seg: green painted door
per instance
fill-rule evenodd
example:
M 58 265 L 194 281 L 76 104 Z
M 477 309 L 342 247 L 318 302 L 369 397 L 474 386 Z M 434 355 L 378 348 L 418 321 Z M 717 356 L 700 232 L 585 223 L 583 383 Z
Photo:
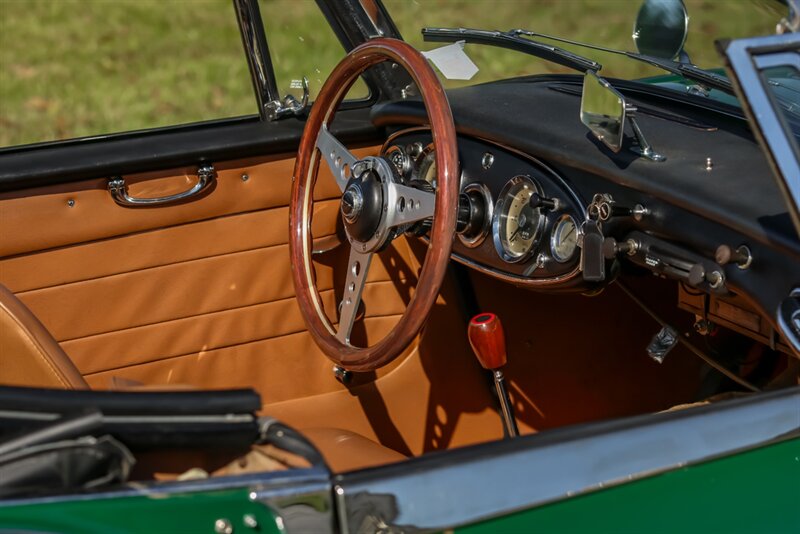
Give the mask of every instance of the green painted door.
M 219 520 L 219 532 L 225 532 L 225 526 L 229 525 L 233 533 L 279 534 L 281 530 L 276 522 L 276 518 L 266 506 L 250 500 L 247 488 L 223 491 L 175 494 L 168 495 L 155 493 L 145 496 L 85 499 L 47 503 L 0 507 L 0 530 L 70 533 L 103 534 L 142 533 L 214 533 Z
M 666 473 L 623 485 L 565 500 L 457 529 L 460 534 L 533 532 L 582 533 L 612 532 L 617 533 L 701 532 L 738 533 L 800 533 L 800 438 Z

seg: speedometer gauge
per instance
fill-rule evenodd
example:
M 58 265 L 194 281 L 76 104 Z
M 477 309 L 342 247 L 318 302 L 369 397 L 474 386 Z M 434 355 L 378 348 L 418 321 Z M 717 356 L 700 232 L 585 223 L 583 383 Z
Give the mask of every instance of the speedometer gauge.
M 530 198 L 535 193 L 542 194 L 541 188 L 531 179 L 525 176 L 517 176 L 506 184 L 500 194 L 495 210 L 493 221 L 493 231 L 495 246 L 499 255 L 506 261 L 512 263 L 521 261 L 528 257 L 533 250 L 540 236 L 545 219 L 539 209 L 530 207 Z

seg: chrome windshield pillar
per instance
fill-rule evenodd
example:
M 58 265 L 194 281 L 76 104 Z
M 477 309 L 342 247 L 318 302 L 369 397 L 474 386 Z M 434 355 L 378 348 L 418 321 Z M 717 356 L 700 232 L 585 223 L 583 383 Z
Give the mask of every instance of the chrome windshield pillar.
M 258 4 L 258 0 L 233 0 L 234 7 L 247 59 L 259 111 L 259 115 L 262 121 L 271 120 L 277 118 L 272 110 L 276 109 L 276 104 L 280 105 L 280 98 L 273 68 L 270 58 L 269 50 Z

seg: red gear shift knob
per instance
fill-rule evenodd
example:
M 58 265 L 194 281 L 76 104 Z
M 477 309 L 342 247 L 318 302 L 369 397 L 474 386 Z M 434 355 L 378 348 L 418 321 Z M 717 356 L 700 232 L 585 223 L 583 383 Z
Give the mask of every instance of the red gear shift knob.
M 471 319 L 468 326 L 468 336 L 470 344 L 477 358 L 485 369 L 494 370 L 503 367 L 507 361 L 505 338 L 503 328 L 499 318 L 494 313 L 481 313 Z

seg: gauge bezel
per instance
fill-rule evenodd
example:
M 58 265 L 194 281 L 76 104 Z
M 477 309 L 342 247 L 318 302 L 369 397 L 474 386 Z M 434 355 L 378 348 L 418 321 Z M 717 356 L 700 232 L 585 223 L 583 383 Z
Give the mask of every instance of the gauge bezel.
M 469 248 L 476 248 L 484 241 L 492 227 L 494 210 L 493 198 L 489 189 L 484 183 L 474 182 L 465 186 L 461 192 L 468 193 L 474 191 L 478 193 L 483 197 L 486 209 L 484 219 L 484 223 L 480 233 L 472 238 L 468 238 L 461 234 L 457 235 L 462 244 Z
M 529 250 L 518 256 L 508 252 L 504 243 L 504 239 L 500 234 L 500 219 L 505 213 L 506 204 L 510 190 L 516 186 L 523 183 L 527 183 L 532 187 L 533 192 L 543 195 L 543 191 L 539 183 L 531 177 L 527 175 L 517 175 L 507 182 L 503 187 L 494 206 L 494 211 L 492 219 L 492 232 L 495 249 L 502 260 L 508 263 L 519 263 L 524 261 L 530 257 L 538 247 L 544 228 L 546 221 L 546 217 L 538 208 L 537 211 L 539 216 Z
M 407 151 L 403 147 L 396 145 L 392 145 L 384 152 L 384 156 L 389 160 L 393 167 L 401 176 L 406 177 L 412 169 L 412 163 L 411 158 Z M 392 160 L 392 153 L 399 152 L 402 156 L 403 159 L 402 168 L 397 167 Z
M 550 235 L 550 255 L 555 261 L 561 264 L 567 263 L 573 260 L 575 257 L 577 249 L 577 243 L 570 256 L 562 259 L 556 251 L 556 241 L 558 228 L 567 220 L 571 221 L 575 229 L 576 233 L 576 237 L 579 230 L 578 224 L 576 220 L 571 214 L 565 213 L 558 218 L 553 225 Z

